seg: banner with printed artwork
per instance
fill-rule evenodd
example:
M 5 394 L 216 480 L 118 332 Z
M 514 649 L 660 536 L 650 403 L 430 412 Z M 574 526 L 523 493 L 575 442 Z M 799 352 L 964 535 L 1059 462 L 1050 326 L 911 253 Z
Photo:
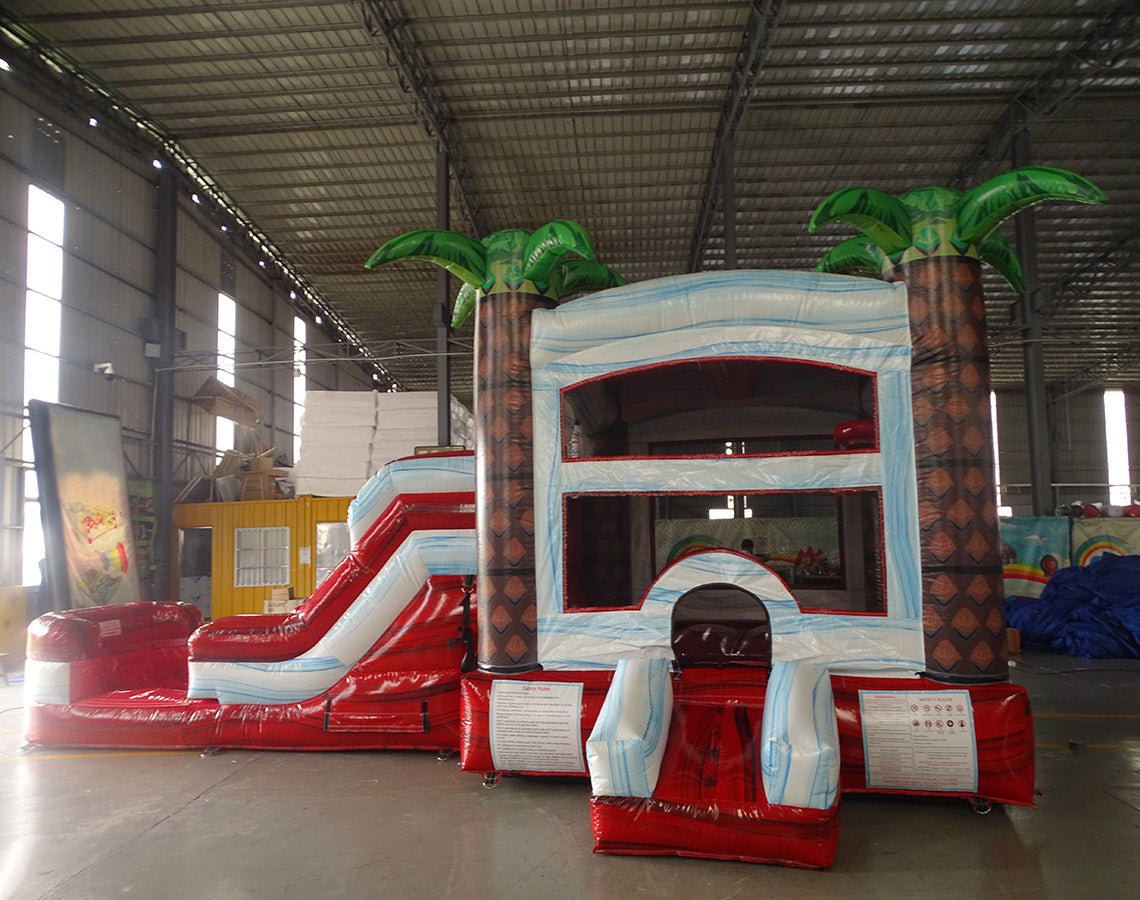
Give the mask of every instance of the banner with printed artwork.
M 1087 566 L 1102 555 L 1109 554 L 1119 556 L 1140 555 L 1140 519 L 1130 518 L 1099 518 L 1074 519 L 1072 528 L 1073 564 Z
M 29 413 L 45 537 L 47 579 L 56 609 L 77 608 L 136 602 L 141 599 L 119 418 L 46 402 L 29 401 Z
M 1070 565 L 1070 520 L 1065 517 L 1046 517 L 1000 518 L 1000 533 L 1005 597 L 1038 598 L 1047 581 L 1057 570 Z

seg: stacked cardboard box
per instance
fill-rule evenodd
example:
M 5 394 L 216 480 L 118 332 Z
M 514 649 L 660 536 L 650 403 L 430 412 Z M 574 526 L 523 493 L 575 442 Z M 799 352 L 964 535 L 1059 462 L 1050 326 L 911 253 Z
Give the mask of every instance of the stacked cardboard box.
M 235 451 L 226 451 L 214 472 L 215 482 L 222 486 L 224 479 L 235 478 L 238 496 L 225 499 L 252 500 L 271 500 L 277 497 L 276 479 L 288 474 L 287 470 L 275 468 L 273 459 L 274 450 L 270 449 L 258 454 L 242 454 Z
M 272 589 L 270 598 L 266 599 L 264 603 L 264 614 L 282 614 L 290 612 L 302 603 L 305 598 L 293 598 L 291 587 L 280 587 Z

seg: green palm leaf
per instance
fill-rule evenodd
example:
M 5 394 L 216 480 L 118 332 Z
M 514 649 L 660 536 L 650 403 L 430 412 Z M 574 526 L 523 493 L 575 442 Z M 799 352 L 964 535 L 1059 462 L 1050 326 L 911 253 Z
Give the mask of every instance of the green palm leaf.
M 373 269 L 401 260 L 414 260 L 431 262 L 444 268 L 467 284 L 478 286 L 485 282 L 487 263 L 485 249 L 480 243 L 464 235 L 448 231 L 413 231 L 395 237 L 376 250 L 365 264 L 366 268 Z
M 1103 191 L 1087 179 L 1066 170 L 1042 167 L 1023 167 L 997 176 L 965 192 L 958 202 L 957 239 L 967 243 L 978 243 L 985 239 L 1002 221 L 1028 206 L 1047 200 L 1062 200 L 1090 204 L 1102 203 L 1107 199 Z
M 858 237 L 847 240 L 833 248 L 820 259 L 816 266 L 817 271 L 839 274 L 865 274 L 880 277 L 890 270 L 891 264 L 889 257 L 876 244 L 865 237 Z
M 556 271 L 555 288 L 559 299 L 578 293 L 599 290 L 623 285 L 627 282 L 622 276 L 607 266 L 593 261 L 580 259 L 567 261 Z
M 982 261 L 988 264 L 1006 279 L 1017 293 L 1023 293 L 1027 290 L 1019 259 L 1011 246 L 1000 232 L 994 231 L 977 245 L 979 255 Z
M 595 255 L 588 235 L 584 228 L 571 220 L 554 220 L 536 230 L 527 241 L 524 252 L 522 273 L 524 278 L 531 280 L 544 289 L 549 283 L 551 273 L 557 264 L 569 253 L 591 261 Z
M 815 233 L 823 226 L 837 220 L 845 221 L 855 227 L 887 254 L 896 253 L 911 245 L 911 219 L 906 207 L 896 198 L 878 190 L 867 188 L 845 188 L 834 192 L 819 205 L 812 215 L 808 227 L 810 233 Z
M 482 290 L 469 283 L 464 282 L 460 288 L 456 296 L 451 323 L 451 329 L 459 329 L 478 305 L 478 300 L 482 297 Z

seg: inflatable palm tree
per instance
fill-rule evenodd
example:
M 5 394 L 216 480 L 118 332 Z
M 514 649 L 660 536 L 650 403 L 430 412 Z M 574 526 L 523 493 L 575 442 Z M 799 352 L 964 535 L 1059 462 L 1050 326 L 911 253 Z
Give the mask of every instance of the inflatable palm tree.
M 478 489 L 476 524 L 478 550 L 479 664 L 484 670 L 498 672 L 525 671 L 537 667 L 536 614 L 530 340 L 530 316 L 536 308 L 549 308 L 573 294 L 625 283 L 612 269 L 593 261 L 594 253 L 587 232 L 573 221 L 555 220 L 530 233 L 520 229 L 502 230 L 480 241 L 449 231 L 416 231 L 396 237 L 378 249 L 365 264 L 372 269 L 400 260 L 428 261 L 444 267 L 463 282 L 456 301 L 451 327 L 459 327 L 476 309 L 475 360 L 476 477 Z
M 811 216 L 809 232 L 840 219 L 856 227 L 863 236 L 844 242 L 825 255 L 816 268 L 831 272 L 868 272 L 907 283 L 912 344 L 912 394 L 918 491 L 924 627 L 928 675 L 947 681 L 990 681 L 1008 678 L 990 410 L 990 375 L 980 263 L 991 265 L 1021 293 L 1025 290 L 1020 264 L 1005 239 L 996 230 L 1001 222 L 1032 204 L 1051 199 L 1088 203 L 1101 203 L 1106 195 L 1089 181 L 1065 170 L 1030 167 L 1008 172 L 962 193 L 943 187 L 925 187 L 895 197 L 873 189 L 842 188 L 824 200 Z

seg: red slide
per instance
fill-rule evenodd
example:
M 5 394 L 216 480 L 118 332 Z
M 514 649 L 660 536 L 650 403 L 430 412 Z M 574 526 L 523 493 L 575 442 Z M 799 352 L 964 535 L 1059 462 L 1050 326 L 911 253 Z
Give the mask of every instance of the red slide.
M 464 534 L 474 529 L 473 493 L 408 493 L 395 496 L 357 544 L 354 551 L 306 602 L 288 615 L 231 617 L 201 626 L 198 610 L 185 604 L 135 604 L 59 612 L 40 617 L 29 628 L 26 697 L 26 739 L 33 745 L 180 749 L 213 746 L 288 749 L 385 748 L 456 749 L 459 745 L 459 689 L 462 659 L 473 637 L 473 617 L 464 617 L 466 564 L 457 564 L 455 575 L 430 574 L 413 593 L 381 632 L 364 638 L 366 650 L 333 685 L 313 696 L 287 702 L 221 704 L 216 700 L 187 697 L 188 661 L 231 662 L 253 667 L 294 659 L 319 643 L 389 563 L 398 564 L 400 547 L 424 535 Z

